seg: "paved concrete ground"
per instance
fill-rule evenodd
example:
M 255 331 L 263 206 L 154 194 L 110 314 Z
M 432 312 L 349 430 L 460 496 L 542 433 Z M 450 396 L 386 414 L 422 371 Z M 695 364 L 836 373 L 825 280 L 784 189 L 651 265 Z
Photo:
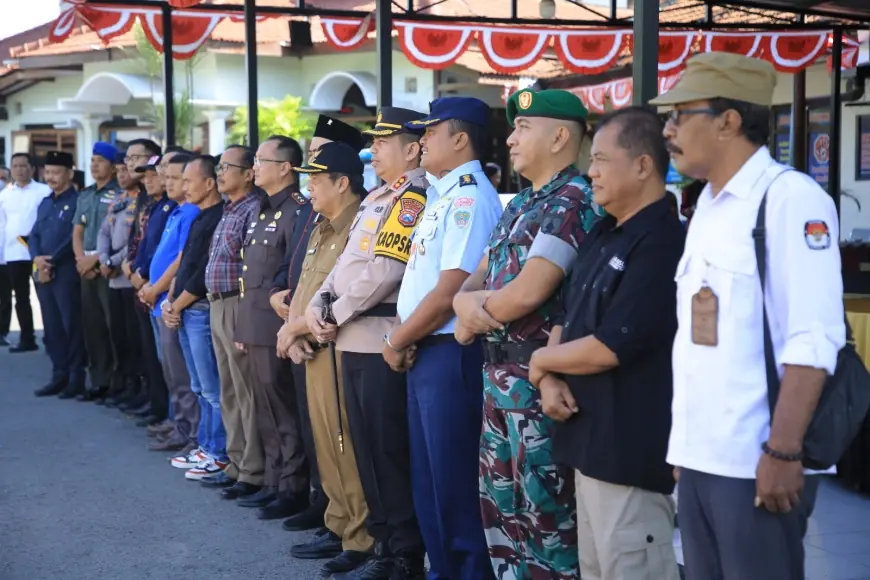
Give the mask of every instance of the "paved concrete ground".
M 35 398 L 31 393 L 49 377 L 50 365 L 44 352 L 13 356 L 0 348 L 0 580 L 240 580 L 305 580 L 314 579 L 320 563 L 293 560 L 288 547 L 309 537 L 310 533 L 287 533 L 280 528 L 280 522 L 259 522 L 251 511 L 220 499 L 217 493 L 185 480 L 182 471 L 169 466 L 166 455 L 148 452 L 144 431 L 118 412 L 87 403 Z M 870 580 L 870 499 L 846 489 L 834 479 L 824 482 L 807 539 L 807 580 Z

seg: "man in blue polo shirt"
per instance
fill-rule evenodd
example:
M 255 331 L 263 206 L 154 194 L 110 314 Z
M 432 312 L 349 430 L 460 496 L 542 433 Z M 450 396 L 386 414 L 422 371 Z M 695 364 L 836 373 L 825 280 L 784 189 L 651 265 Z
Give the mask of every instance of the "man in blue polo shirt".
M 140 298 L 151 307 L 158 325 L 163 369 L 173 409 L 175 426 L 149 448 L 155 451 L 189 451 L 195 447 L 194 442 L 199 423 L 199 406 L 196 396 L 191 389 L 190 379 L 181 347 L 177 329 L 166 327 L 161 318 L 161 303 L 165 300 L 180 263 L 180 256 L 186 242 L 191 225 L 200 211 L 197 205 L 185 203 L 182 175 L 187 162 L 191 160 L 190 155 L 178 154 L 170 159 L 165 169 L 166 188 L 169 198 L 179 204 L 169 214 L 158 245 L 151 260 L 148 276 L 149 281 L 139 291 Z

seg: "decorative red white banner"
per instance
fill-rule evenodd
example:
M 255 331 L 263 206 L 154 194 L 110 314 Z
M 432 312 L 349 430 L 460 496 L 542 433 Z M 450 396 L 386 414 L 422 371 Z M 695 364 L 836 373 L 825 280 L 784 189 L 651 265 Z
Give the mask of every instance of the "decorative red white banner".
M 488 63 L 497 74 L 514 74 L 529 69 L 551 48 L 568 72 L 586 75 L 598 74 L 614 67 L 620 58 L 631 56 L 634 36 L 630 30 L 604 29 L 565 29 L 557 27 L 513 27 L 499 25 L 421 22 L 398 19 L 394 21 L 402 51 L 411 62 L 422 68 L 439 70 L 454 64 L 474 40 Z M 665 77 L 680 72 L 689 57 L 695 52 L 724 51 L 766 59 L 782 72 L 793 73 L 808 67 L 828 52 L 831 35 L 828 31 L 720 32 L 666 31 L 659 34 L 659 73 Z M 90 27 L 106 42 L 129 31 L 137 20 L 141 22 L 149 41 L 161 52 L 163 43 L 162 21 L 158 7 L 117 7 L 76 4 L 62 12 L 50 33 L 52 42 L 63 42 L 79 22 Z M 225 19 L 242 20 L 239 14 L 190 9 L 173 11 L 173 56 L 177 59 L 190 58 L 208 39 L 218 24 Z M 320 24 L 328 43 L 337 50 L 348 51 L 358 48 L 374 30 L 373 17 L 363 18 L 320 18 Z M 173 6 L 192 6 L 195 0 L 172 0 Z M 844 49 L 844 64 L 852 57 Z
M 633 78 L 624 78 L 590 86 L 577 87 L 569 89 L 579 96 L 589 110 L 600 114 L 606 112 L 608 100 L 612 109 L 620 109 L 631 105 L 633 96 Z M 678 73 L 658 77 L 658 90 L 659 94 L 666 92 L 674 86 L 682 74 Z

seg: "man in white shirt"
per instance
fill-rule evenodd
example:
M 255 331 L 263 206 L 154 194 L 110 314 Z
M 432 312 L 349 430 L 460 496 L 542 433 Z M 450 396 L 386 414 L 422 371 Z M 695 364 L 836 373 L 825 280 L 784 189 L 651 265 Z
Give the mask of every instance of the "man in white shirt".
M 678 325 L 673 354 L 674 392 L 668 462 L 679 469 L 679 513 L 687 577 L 707 580 L 804 579 L 803 536 L 814 505 L 818 477 L 805 477 L 801 462 L 803 438 L 827 376 L 833 373 L 845 336 L 837 211 L 830 197 L 808 176 L 774 162 L 767 149 L 770 130 L 770 108 L 777 77 L 773 66 L 763 61 L 726 53 L 705 53 L 692 58 L 677 86 L 651 103 L 672 108 L 664 133 L 675 167 L 680 173 L 709 182 L 700 196 L 676 274 Z M 764 352 L 762 302 L 766 308 L 776 365 L 781 383 L 771 425 Z M 762 291 L 754 250 L 753 228 L 766 193 L 766 282 Z
M 32 263 L 28 249 L 27 240 L 36 220 L 38 206 L 45 197 L 51 194 L 51 189 L 46 184 L 33 181 L 34 167 L 29 153 L 14 153 L 11 160 L 11 175 L 13 182 L 0 192 L 0 263 L 5 262 L 5 268 L 11 289 L 15 297 L 15 309 L 21 332 L 19 344 L 10 348 L 10 352 L 17 353 L 37 350 L 30 299 L 30 287 L 32 268 Z M 0 309 L 2 309 L 2 297 L 0 297 Z M 8 332 L 8 323 L 5 328 Z

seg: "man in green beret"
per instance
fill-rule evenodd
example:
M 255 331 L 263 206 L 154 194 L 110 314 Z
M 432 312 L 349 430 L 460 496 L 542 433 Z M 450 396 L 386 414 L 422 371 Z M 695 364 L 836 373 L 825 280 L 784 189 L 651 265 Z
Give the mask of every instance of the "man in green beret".
M 543 577 L 564 579 L 579 578 L 573 475 L 571 470 L 555 464 L 551 457 L 552 420 L 543 413 L 539 393 L 529 381 L 528 361 L 535 350 L 546 345 L 551 330 L 562 311 L 558 293 L 567 271 L 587 233 L 603 213 L 592 201 L 592 190 L 575 165 L 586 129 L 587 111 L 578 97 L 562 89 L 534 92 L 526 89 L 513 94 L 507 103 L 507 117 L 514 130 L 507 140 L 514 169 L 533 183 L 511 200 L 490 238 L 487 255 L 453 301 L 458 318 L 456 338 L 466 344 L 479 335 L 485 335 L 484 398 L 484 421 L 480 452 L 480 484 L 483 520 L 492 563 L 498 577 L 524 578 Z

